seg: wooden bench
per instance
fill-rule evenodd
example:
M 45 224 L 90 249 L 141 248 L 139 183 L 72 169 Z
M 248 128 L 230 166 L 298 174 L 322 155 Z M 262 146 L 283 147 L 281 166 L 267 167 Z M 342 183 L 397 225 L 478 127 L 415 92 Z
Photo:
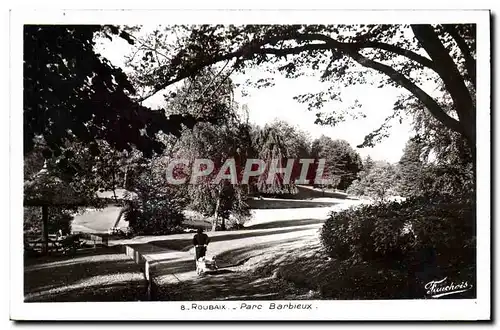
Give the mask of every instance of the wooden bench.
M 71 235 L 58 237 L 55 235 L 50 235 L 48 242 L 48 253 L 55 252 L 62 252 L 65 254 L 74 254 L 77 250 L 83 246 L 84 242 L 80 239 L 79 235 Z M 44 242 L 42 238 L 29 238 L 24 240 L 24 248 L 27 253 L 31 254 L 42 254 Z

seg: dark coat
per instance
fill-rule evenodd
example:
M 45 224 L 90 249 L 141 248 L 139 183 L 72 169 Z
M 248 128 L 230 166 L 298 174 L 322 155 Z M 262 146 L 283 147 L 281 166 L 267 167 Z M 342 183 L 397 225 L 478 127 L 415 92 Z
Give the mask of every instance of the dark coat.
M 209 241 L 210 241 L 209 236 L 204 233 L 200 233 L 202 234 L 195 234 L 193 238 L 193 245 L 208 245 Z

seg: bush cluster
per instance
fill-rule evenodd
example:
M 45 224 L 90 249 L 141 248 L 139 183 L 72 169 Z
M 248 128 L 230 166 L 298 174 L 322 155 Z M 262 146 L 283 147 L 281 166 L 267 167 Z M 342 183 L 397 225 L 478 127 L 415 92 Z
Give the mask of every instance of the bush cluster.
M 403 202 L 395 202 L 370 205 L 337 213 L 330 214 L 321 231 L 321 241 L 327 253 L 334 259 L 359 261 L 384 260 L 391 263 L 395 262 L 411 268 L 414 264 L 429 263 L 446 263 L 450 265 L 454 265 L 473 262 L 475 243 L 475 222 L 473 204 L 462 199 L 441 196 L 427 197 L 423 196 L 408 199 Z
M 129 222 L 129 227 L 134 235 L 163 235 L 183 232 L 181 224 L 184 220 L 184 216 L 180 207 L 176 201 L 168 198 L 157 196 L 146 198 L 138 198 L 128 202 L 127 208 L 125 212 L 125 220 Z
M 131 232 L 135 235 L 164 235 L 183 232 L 182 224 L 185 218 L 183 212 L 186 202 L 183 192 L 175 187 L 166 185 L 155 176 L 147 173 L 140 177 L 134 188 L 135 197 L 128 200 L 125 207 L 124 218 L 128 221 Z

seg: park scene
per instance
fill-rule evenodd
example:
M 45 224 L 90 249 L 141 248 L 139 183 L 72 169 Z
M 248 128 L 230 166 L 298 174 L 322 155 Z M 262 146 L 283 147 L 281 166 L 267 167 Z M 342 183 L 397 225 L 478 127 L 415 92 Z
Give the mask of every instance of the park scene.
M 23 64 L 24 237 L 24 302 L 278 300 L 339 300 L 476 298 L 476 30 L 475 24 L 357 25 L 24 25 Z

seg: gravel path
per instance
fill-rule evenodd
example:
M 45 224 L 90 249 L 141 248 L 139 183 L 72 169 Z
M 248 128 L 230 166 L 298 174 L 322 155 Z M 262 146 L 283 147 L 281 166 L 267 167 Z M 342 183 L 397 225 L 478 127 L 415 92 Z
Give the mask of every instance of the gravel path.
M 253 245 L 244 250 L 240 249 L 228 250 L 221 256 L 228 262 L 245 261 L 240 266 L 226 267 L 222 268 L 218 271 L 198 277 L 191 271 L 188 277 L 185 272 L 182 277 L 169 275 L 160 276 L 157 300 L 172 301 L 219 300 L 290 300 L 311 299 L 313 292 L 307 289 L 300 289 L 276 276 L 275 271 L 282 260 L 287 258 L 287 252 L 300 246 L 304 246 L 315 239 L 310 236 L 298 237 L 290 241 L 278 241 L 273 244 L 262 243 Z M 251 250 L 251 254 L 246 253 Z
M 170 301 L 188 301 L 237 300 L 276 300 L 299 299 L 307 299 L 307 291 L 298 289 L 282 280 L 271 277 L 262 277 L 262 275 L 253 272 L 234 270 L 228 270 L 215 275 L 206 275 L 203 277 L 188 281 L 163 285 L 158 290 L 158 296 L 157 300 Z

